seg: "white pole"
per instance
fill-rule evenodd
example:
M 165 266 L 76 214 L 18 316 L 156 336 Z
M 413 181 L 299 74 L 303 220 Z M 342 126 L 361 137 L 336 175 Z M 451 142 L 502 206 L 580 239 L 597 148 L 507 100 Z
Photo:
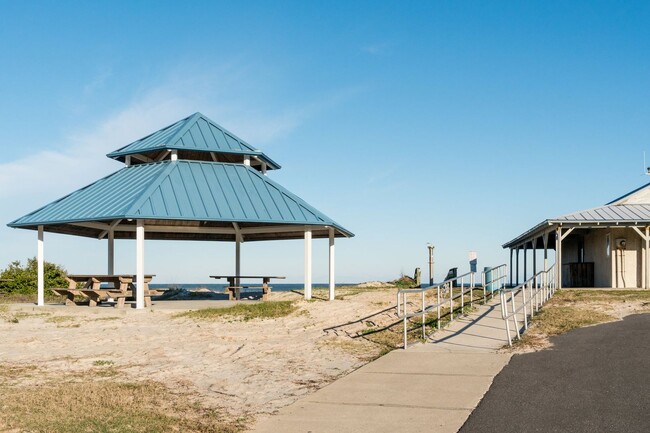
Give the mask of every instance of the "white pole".
M 107 271 L 108 275 L 114 275 L 114 232 L 111 228 L 108 233 L 108 244 Z
M 240 234 L 236 234 L 235 265 L 235 274 L 237 278 L 235 280 L 235 284 L 236 286 L 240 286 L 241 265 L 241 236 Z
M 335 235 L 334 228 L 329 227 L 329 232 L 329 300 L 331 301 L 335 299 Z
M 37 259 L 37 306 L 44 306 L 44 230 L 43 225 L 38 225 L 38 236 Z
M 136 309 L 144 309 L 144 241 L 145 235 L 144 220 L 138 218 L 137 222 L 136 239 L 136 285 L 137 283 L 136 292 Z
M 648 276 L 650 273 L 650 227 L 646 226 L 645 229 L 645 288 L 650 290 L 650 284 Z
M 645 232 L 645 289 L 650 289 L 650 278 L 649 280 L 650 268 L 650 227 L 646 225 Z
M 556 230 L 556 246 L 555 250 L 556 259 L 555 257 L 556 273 L 556 277 L 557 281 L 556 282 L 557 288 L 561 288 L 561 228 L 558 227 Z
M 305 242 L 305 247 L 304 256 L 305 261 L 304 288 L 304 296 L 306 300 L 310 300 L 312 295 L 312 231 L 310 227 L 306 227 L 304 236 Z

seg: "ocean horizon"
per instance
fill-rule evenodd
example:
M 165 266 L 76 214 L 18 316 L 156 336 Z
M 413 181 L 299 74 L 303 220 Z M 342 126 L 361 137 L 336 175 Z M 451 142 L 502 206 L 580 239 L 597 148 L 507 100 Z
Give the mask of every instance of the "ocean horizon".
M 149 286 L 152 289 L 176 289 L 187 290 L 206 289 L 218 293 L 225 293 L 225 288 L 229 285 L 226 283 L 150 283 Z M 304 287 L 304 283 L 280 283 L 276 284 L 270 283 L 271 291 L 284 292 L 295 290 L 302 290 Z M 329 288 L 329 283 L 312 283 L 312 288 Z M 359 283 L 337 283 L 335 287 L 351 286 Z

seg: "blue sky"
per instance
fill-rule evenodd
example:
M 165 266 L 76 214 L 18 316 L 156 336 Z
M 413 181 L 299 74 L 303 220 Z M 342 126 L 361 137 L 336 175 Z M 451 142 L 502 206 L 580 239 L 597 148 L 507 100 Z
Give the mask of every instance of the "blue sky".
M 426 275 L 428 241 L 435 245 L 436 279 L 441 279 L 452 265 L 466 271 L 469 250 L 478 251 L 479 267 L 501 264 L 508 259 L 500 245 L 544 219 L 605 203 L 650 180 L 642 175 L 643 152 L 650 150 L 650 2 L 433 2 L 330 1 L 144 2 L 20 2 L 0 0 L 0 144 L 3 156 L 0 166 L 0 220 L 6 223 L 121 167 L 103 155 L 198 110 L 259 148 L 284 167 L 270 176 L 356 234 L 354 239 L 337 241 L 337 272 L 339 281 L 389 280 L 420 266 Z M 208 282 L 208 274 L 233 272 L 234 248 L 231 244 L 147 242 L 146 269 L 163 282 Z M 244 244 L 242 270 L 283 274 L 291 281 L 303 280 L 302 242 Z M 106 242 L 46 234 L 46 258 L 78 273 L 105 271 Z M 36 234 L 4 227 L 0 227 L 0 266 L 36 254 Z M 117 272 L 135 271 L 133 242 L 117 242 Z M 327 281 L 326 241 L 315 241 L 314 281 Z

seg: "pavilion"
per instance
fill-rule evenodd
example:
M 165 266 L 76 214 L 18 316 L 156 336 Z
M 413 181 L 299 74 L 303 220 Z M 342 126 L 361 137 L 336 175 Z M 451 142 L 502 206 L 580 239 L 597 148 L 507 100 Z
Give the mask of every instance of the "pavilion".
M 581 287 L 650 288 L 650 182 L 604 205 L 546 220 L 503 245 L 510 250 L 510 282 L 519 285 L 519 254 L 523 250 L 523 280 L 527 279 L 527 252 L 532 250 L 532 275 L 537 274 L 536 252 L 543 249 L 543 271 L 548 269 L 548 249 L 554 249 L 556 266 L 555 271 L 559 287 Z M 516 252 L 515 277 L 513 282 L 513 252 Z
M 335 273 L 334 238 L 339 237 L 353 237 L 352 233 L 268 177 L 267 171 L 280 169 L 280 165 L 258 150 L 200 113 L 196 113 L 115 151 L 106 156 L 126 164 L 122 169 L 68 195 L 9 223 L 9 227 L 36 230 L 38 234 L 38 305 L 44 305 L 43 249 L 45 232 L 67 234 L 108 240 L 107 272 L 114 275 L 114 239 L 136 239 L 136 308 L 144 308 L 144 239 L 175 240 L 227 241 L 235 243 L 235 275 L 240 275 L 240 247 L 243 242 L 270 240 L 304 239 L 305 299 L 311 299 L 312 277 L 312 238 L 329 238 L 329 299 L 334 299 Z

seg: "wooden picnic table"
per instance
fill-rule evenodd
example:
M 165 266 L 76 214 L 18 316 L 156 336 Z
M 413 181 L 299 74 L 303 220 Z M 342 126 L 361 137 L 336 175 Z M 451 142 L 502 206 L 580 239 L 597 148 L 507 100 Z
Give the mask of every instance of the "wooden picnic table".
M 229 286 L 225 288 L 228 292 L 230 301 L 234 299 L 239 300 L 241 293 L 241 289 L 262 289 L 262 300 L 268 300 L 271 289 L 269 283 L 271 279 L 284 279 L 287 277 L 281 276 L 264 276 L 238 275 L 240 276 L 232 275 L 211 275 L 210 278 L 220 279 L 224 278 L 228 280 Z M 253 280 L 257 279 L 262 281 L 261 286 L 241 285 L 241 280 Z
M 89 306 L 95 306 L 99 303 L 110 299 L 117 300 L 115 305 L 118 309 L 124 307 L 126 299 L 135 299 L 136 289 L 136 275 L 123 274 L 117 275 L 77 274 L 69 274 L 66 278 L 69 283 L 68 289 L 60 288 L 55 288 L 50 290 L 59 295 L 66 296 L 66 305 L 76 305 L 74 301 L 74 295 L 89 298 Z M 144 282 L 145 307 L 151 306 L 151 297 L 161 293 L 154 290 L 150 290 L 148 284 L 155 275 L 144 275 Z M 106 287 L 102 288 L 102 284 L 112 285 L 112 287 Z

